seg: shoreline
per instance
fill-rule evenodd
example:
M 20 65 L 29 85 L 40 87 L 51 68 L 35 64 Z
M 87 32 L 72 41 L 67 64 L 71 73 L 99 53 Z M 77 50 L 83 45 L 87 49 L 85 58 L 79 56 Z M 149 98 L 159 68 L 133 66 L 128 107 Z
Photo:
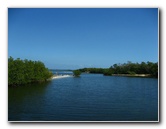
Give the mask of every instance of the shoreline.
M 54 75 L 50 78 L 53 79 L 63 78 L 70 77 L 74 77 L 71 75 Z
M 132 74 L 134 75 L 130 74 L 112 74 L 112 76 L 120 76 L 133 77 L 151 77 L 153 75 L 149 74 Z

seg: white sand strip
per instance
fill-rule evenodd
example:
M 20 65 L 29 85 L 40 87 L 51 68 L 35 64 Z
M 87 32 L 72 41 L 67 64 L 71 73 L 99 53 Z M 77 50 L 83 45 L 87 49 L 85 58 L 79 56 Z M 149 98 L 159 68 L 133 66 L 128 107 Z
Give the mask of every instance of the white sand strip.
M 71 75 L 55 75 L 57 76 L 53 76 L 52 79 L 64 78 L 69 77 L 74 77 Z

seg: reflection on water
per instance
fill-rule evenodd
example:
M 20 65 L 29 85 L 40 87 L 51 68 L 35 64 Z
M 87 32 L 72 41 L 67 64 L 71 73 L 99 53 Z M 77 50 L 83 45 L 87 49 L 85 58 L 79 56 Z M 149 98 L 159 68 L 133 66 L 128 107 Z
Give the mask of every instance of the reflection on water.
M 78 78 L 71 78 L 55 79 L 47 83 L 43 83 L 39 84 L 23 86 L 19 87 L 9 87 L 8 90 L 9 90 L 8 97 L 9 102 L 8 106 L 9 118 L 10 121 L 158 121 L 158 80 L 153 78 L 141 78 L 119 77 L 104 76 L 100 74 L 83 74 Z

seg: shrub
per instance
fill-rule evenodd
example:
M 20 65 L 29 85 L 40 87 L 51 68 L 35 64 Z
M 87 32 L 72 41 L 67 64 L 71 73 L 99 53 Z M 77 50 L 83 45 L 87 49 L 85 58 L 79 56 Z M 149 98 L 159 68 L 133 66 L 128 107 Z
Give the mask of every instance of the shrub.
M 81 73 L 82 72 L 78 70 L 74 70 L 74 72 L 73 70 L 74 76 L 79 77 Z
M 15 61 L 11 56 L 8 60 L 8 85 L 20 85 L 29 83 L 34 82 L 38 82 L 45 81 L 53 75 L 45 66 L 41 61 L 22 60 L 18 58 Z

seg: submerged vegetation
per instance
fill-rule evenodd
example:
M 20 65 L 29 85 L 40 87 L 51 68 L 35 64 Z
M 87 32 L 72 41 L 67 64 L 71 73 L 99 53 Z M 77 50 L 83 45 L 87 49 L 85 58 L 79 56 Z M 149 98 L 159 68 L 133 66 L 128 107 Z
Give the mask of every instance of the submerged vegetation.
M 113 65 L 109 68 L 89 68 L 77 69 L 81 72 L 92 73 L 99 73 L 110 76 L 114 74 L 124 74 L 133 75 L 133 76 L 137 74 L 147 74 L 152 77 L 158 77 L 158 63 L 149 62 L 145 63 L 146 62 L 138 63 L 133 63 L 129 61 L 127 63 L 121 64 L 115 64 Z
M 45 81 L 53 75 L 52 72 L 49 71 L 41 61 L 35 61 L 24 59 L 26 60 L 22 60 L 18 58 L 17 59 L 13 59 L 11 56 L 9 59 L 8 57 L 8 85 L 19 85 L 26 84 L 34 82 L 40 82 Z

